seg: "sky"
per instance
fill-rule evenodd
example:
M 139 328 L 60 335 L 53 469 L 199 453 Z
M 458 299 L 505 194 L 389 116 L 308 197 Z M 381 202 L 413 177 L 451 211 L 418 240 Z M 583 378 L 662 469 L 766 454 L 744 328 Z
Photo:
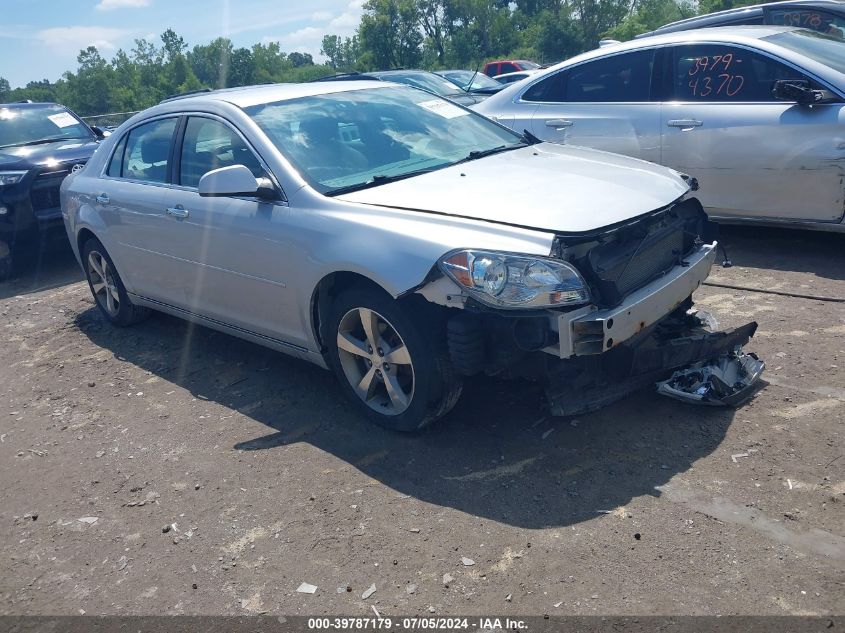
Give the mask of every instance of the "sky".
M 277 41 L 282 51 L 310 53 L 316 61 L 323 59 L 319 54 L 322 37 L 326 34 L 352 35 L 359 22 L 364 0 L 74 0 L 0 0 L 0 77 L 5 77 L 13 88 L 25 85 L 28 81 L 46 79 L 55 81 L 67 70 L 77 70 L 76 56 L 81 49 L 93 44 L 107 60 L 120 48 L 130 51 L 136 38 L 147 38 L 160 45 L 159 35 L 169 27 L 182 36 L 190 48 L 221 36 L 229 37 L 236 47 Z

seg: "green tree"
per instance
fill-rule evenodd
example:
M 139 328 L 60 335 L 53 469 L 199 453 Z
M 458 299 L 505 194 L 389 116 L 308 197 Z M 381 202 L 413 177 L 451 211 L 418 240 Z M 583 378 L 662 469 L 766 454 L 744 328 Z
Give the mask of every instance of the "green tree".
M 227 86 L 230 67 L 230 62 L 234 48 L 232 42 L 227 38 L 220 37 L 205 45 L 196 45 L 187 54 L 188 61 L 195 75 L 203 85 L 215 88 L 222 88 Z
M 11 92 L 11 87 L 9 82 L 5 77 L 0 77 L 0 101 L 7 101 Z
M 342 38 L 336 35 L 325 35 L 322 40 L 321 49 L 320 53 L 328 58 L 328 66 L 338 71 L 351 71 L 356 67 L 360 52 L 359 42 L 357 36 Z
M 419 8 L 416 0 L 367 0 L 363 6 L 364 11 L 358 30 L 358 36 L 360 44 L 360 55 L 359 62 L 368 69 L 386 69 L 398 67 L 416 67 L 421 58 L 422 35 L 419 28 Z

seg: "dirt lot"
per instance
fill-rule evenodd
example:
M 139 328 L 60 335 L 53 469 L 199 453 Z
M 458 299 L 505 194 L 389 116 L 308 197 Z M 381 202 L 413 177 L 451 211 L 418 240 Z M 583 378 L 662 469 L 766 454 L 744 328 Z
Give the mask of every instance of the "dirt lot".
M 0 614 L 238 614 L 263 612 L 293 614 L 380 614 L 842 614 L 845 586 L 845 304 L 712 287 L 703 288 L 695 297 L 727 327 L 756 318 L 761 328 L 749 347 L 768 362 L 767 385 L 740 410 L 694 408 L 646 392 L 598 413 L 571 420 L 545 417 L 538 392 L 530 385 L 473 380 L 455 411 L 428 432 L 411 438 L 382 431 L 355 416 L 326 371 L 162 314 L 130 330 L 113 329 L 99 317 L 70 252 L 62 250 L 29 265 L 16 280 L 0 285 L 0 351 Z M 713 282 L 845 299 L 845 236 L 733 228 L 723 236 L 736 267 L 714 270 Z M 302 581 L 319 587 L 314 595 L 295 592 Z M 361 595 L 374 583 L 377 591 L 364 600 Z

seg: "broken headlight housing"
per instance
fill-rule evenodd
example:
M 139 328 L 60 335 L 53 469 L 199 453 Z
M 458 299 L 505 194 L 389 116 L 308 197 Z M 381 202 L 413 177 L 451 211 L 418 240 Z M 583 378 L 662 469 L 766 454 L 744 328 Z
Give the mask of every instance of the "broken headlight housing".
M 573 266 L 563 261 L 542 257 L 469 249 L 450 252 L 438 261 L 440 268 L 463 289 L 480 302 L 493 307 L 516 309 L 532 309 L 581 305 L 590 302 L 590 294 L 585 281 Z

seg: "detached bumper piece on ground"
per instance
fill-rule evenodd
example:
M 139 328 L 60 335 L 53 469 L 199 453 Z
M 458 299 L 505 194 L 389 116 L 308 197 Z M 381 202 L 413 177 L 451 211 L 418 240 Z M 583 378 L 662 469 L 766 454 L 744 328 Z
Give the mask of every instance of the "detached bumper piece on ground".
M 753 354 L 745 353 L 739 346 L 731 352 L 720 356 L 714 360 L 696 363 L 687 369 L 676 371 L 670 379 L 658 383 L 657 393 L 688 403 L 715 406 L 737 406 L 749 398 L 753 393 L 757 382 L 765 368 L 765 364 Z
M 741 351 L 757 329 L 757 322 L 752 322 L 740 327 L 717 332 L 705 331 L 701 320 L 692 314 L 668 319 L 633 344 L 620 347 L 600 356 L 586 357 L 575 367 L 563 363 L 550 371 L 546 392 L 552 414 L 560 416 L 579 415 L 602 408 L 636 391 L 660 383 L 658 392 L 688 402 L 727 405 L 737 405 L 749 397 L 764 368 L 764 362 Z

